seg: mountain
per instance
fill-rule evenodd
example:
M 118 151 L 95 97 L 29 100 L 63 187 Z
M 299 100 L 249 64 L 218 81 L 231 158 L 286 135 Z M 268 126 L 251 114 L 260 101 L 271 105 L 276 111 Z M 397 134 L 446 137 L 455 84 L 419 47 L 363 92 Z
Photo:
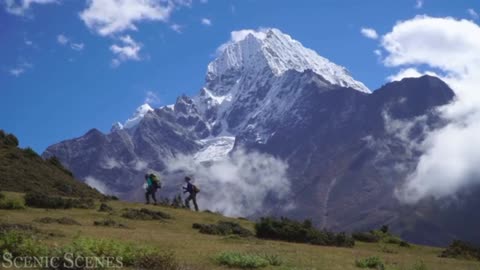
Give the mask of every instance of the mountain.
M 429 203 L 418 209 L 402 205 L 393 194 L 414 168 L 421 153 L 410 147 L 410 141 L 421 141 L 423 128 L 434 129 L 444 124 L 434 109 L 453 101 L 454 92 L 438 78 L 427 76 L 390 83 L 373 92 L 352 77 L 346 69 L 329 61 L 277 29 L 267 29 L 259 31 L 243 30 L 244 36 L 220 46 L 217 58 L 208 65 L 205 84 L 196 97 L 180 96 L 175 104 L 154 109 L 144 104 L 126 124 L 115 124 L 107 135 L 94 128 L 81 137 L 52 145 L 43 153 L 44 157 L 56 156 L 82 180 L 104 191 L 131 200 L 141 200 L 143 196 L 143 176 L 146 171 L 155 171 L 162 175 L 166 184 L 163 194 L 171 196 L 179 192 L 181 171 L 171 169 L 173 160 L 182 160 L 185 168 L 198 171 L 202 167 L 209 168 L 198 181 L 202 187 L 202 195 L 198 199 L 207 207 L 226 212 L 239 205 L 249 206 L 250 211 L 229 211 L 250 216 L 271 215 L 285 215 L 297 218 L 311 218 L 317 226 L 346 231 L 371 229 L 387 223 L 411 240 L 424 243 L 444 244 L 456 236 L 469 237 L 468 233 L 460 235 L 456 229 L 422 219 L 433 205 Z M 284 170 L 289 182 L 277 181 L 264 172 L 266 164 L 276 164 L 269 174 Z M 252 208 L 251 200 L 259 201 Z M 434 216 L 439 216 L 443 213 L 438 210 Z M 207 181 L 211 178 L 217 177 L 216 181 Z
M 12 134 L 8 134 L 1 130 L 0 131 L 0 190 L 4 191 L 27 192 L 34 191 L 52 195 L 57 195 L 79 197 L 86 197 L 99 198 L 103 197 L 98 191 L 79 181 L 74 179 L 71 172 L 64 168 L 60 162 L 54 158 L 44 160 L 30 148 L 22 149 L 18 147 L 18 139 Z

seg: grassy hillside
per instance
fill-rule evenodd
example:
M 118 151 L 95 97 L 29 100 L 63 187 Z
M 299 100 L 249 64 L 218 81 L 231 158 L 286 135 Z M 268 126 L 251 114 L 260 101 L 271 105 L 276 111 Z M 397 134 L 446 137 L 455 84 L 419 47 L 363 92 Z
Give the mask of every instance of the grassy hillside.
M 220 221 L 233 221 L 254 232 L 254 223 L 243 219 L 232 219 L 208 212 L 198 213 L 183 209 L 177 209 L 170 207 L 154 206 L 116 201 L 107 202 L 108 207 L 104 206 L 104 212 L 98 211 L 100 203 L 98 200 L 94 209 L 47 210 L 38 208 L 28 208 L 21 210 L 0 210 L 0 229 L 7 224 L 29 224 L 45 247 L 62 246 L 67 245 L 79 237 L 86 237 L 96 240 L 109 239 L 122 243 L 130 243 L 137 249 L 144 245 L 165 252 L 173 252 L 173 256 L 182 263 L 188 265 L 178 269 L 227 269 L 227 267 L 220 265 L 216 259 L 222 252 L 238 252 L 242 254 L 266 254 L 282 262 L 280 266 L 268 266 L 262 269 L 273 269 L 284 270 L 288 269 L 347 270 L 362 269 L 355 265 L 356 260 L 361 260 L 368 257 L 377 257 L 385 263 L 385 269 L 410 270 L 463 270 L 480 270 L 480 262 L 439 257 L 443 249 L 423 246 L 401 247 L 393 244 L 367 243 L 356 242 L 354 248 L 327 247 L 276 241 L 262 240 L 255 237 L 219 236 L 203 234 L 191 227 L 193 223 L 211 224 Z M 172 218 L 163 220 L 134 220 L 122 217 L 126 209 L 145 209 L 164 212 Z M 95 221 L 102 221 L 107 219 L 122 224 L 122 226 L 108 227 L 94 225 Z M 64 224 L 37 222 L 42 218 L 63 220 L 64 216 L 72 219 Z M 23 199 L 23 194 L 4 192 L 7 198 L 18 200 Z
M 44 160 L 39 156 L 31 148 L 22 149 L 18 147 L 18 140 L 14 135 L 6 133 L 0 129 L 0 190 L 23 192 L 35 191 L 50 194 L 79 197 L 102 197 L 100 193 L 85 184 L 75 180 L 71 173 L 63 167 L 57 159 Z

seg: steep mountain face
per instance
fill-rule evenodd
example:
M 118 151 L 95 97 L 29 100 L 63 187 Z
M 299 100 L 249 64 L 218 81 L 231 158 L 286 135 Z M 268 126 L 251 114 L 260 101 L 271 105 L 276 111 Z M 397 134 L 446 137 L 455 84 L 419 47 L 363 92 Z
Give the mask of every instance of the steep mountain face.
M 429 231 L 449 236 L 434 243 L 442 243 L 459 234 L 450 227 L 440 227 L 436 230 L 424 229 L 434 226 L 423 219 L 417 225 L 413 224 L 432 204 L 412 212 L 398 202 L 393 193 L 415 167 L 419 153 L 409 142 L 422 140 L 422 129 L 433 129 L 443 124 L 433 109 L 451 102 L 454 96 L 452 90 L 439 79 L 427 76 L 388 84 L 373 93 L 360 82 L 353 79 L 346 69 L 327 60 L 275 28 L 262 31 L 252 31 L 241 39 L 222 45 L 220 55 L 208 65 L 205 85 L 195 97 L 180 96 L 174 105 L 153 109 L 145 105 L 139 108 L 134 116 L 124 124 L 115 124 L 107 135 L 93 129 L 81 137 L 49 146 L 43 157 L 56 156 L 80 178 L 92 185 L 126 199 L 138 200 L 143 197 L 142 182 L 145 171 L 156 171 L 164 175 L 169 161 L 183 155 L 192 156 L 198 162 L 207 166 L 223 160 L 236 151 L 253 151 L 269 154 L 287 163 L 291 188 L 288 207 L 267 197 L 258 213 L 282 214 L 298 218 L 312 218 L 316 225 L 337 230 L 371 229 L 382 224 L 389 224 L 411 240 L 433 242 Z M 167 185 L 164 194 L 174 195 L 178 191 L 178 183 L 166 177 Z

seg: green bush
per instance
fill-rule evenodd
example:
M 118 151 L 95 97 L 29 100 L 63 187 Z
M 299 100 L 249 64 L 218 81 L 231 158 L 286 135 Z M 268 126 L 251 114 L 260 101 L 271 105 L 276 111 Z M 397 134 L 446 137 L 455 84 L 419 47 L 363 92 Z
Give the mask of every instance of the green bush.
M 354 247 L 354 239 L 350 236 L 344 233 L 335 233 L 324 230 L 318 230 L 313 227 L 311 223 L 307 221 L 302 223 L 285 218 L 279 220 L 272 218 L 261 218 L 260 221 L 255 224 L 256 236 L 259 238 L 288 241 L 291 242 L 308 243 L 316 245 L 331 246 L 350 247 Z
M 6 253 L 10 254 L 14 258 L 20 256 L 34 256 L 38 257 L 42 256 L 54 257 L 59 258 L 58 263 L 61 266 L 67 263 L 66 258 L 76 260 L 80 267 L 74 269 L 84 269 L 87 262 L 82 259 L 86 258 L 93 259 L 101 263 L 94 269 L 106 269 L 107 258 L 116 258 L 121 259 L 122 266 L 138 269 L 180 270 L 181 268 L 173 253 L 163 253 L 154 248 L 111 240 L 96 239 L 81 237 L 76 237 L 72 243 L 62 247 L 52 248 L 30 235 L 19 231 L 7 231 L 0 233 L 0 259 Z M 59 269 L 64 269 L 64 267 L 60 267 Z M 52 267 L 49 269 L 56 269 Z
M 0 193 L 0 200 L 1 200 L 5 199 L 5 195 L 1 192 Z
M 476 247 L 470 243 L 458 240 L 454 240 L 441 254 L 440 257 L 455 258 L 459 259 L 480 260 L 480 248 Z
M 101 203 L 99 208 L 98 211 L 101 212 L 112 212 L 113 210 L 114 209 L 105 203 Z
M 383 262 L 379 257 L 373 256 L 372 257 L 368 257 L 363 259 L 358 260 L 357 259 L 355 263 L 356 267 L 361 268 L 368 268 L 373 269 L 384 270 L 385 268 L 385 266 Z
M 91 209 L 95 207 L 94 199 L 86 198 L 75 199 L 69 198 L 65 198 L 58 196 L 49 196 L 45 194 L 39 193 L 27 193 L 25 196 L 25 202 L 27 206 L 31 207 L 53 209 L 67 209 L 74 208 L 87 209 Z
M 428 269 L 424 262 L 422 261 L 418 261 L 420 262 L 417 262 L 413 265 L 412 270 L 428 270 Z
M 59 218 L 43 217 L 45 218 L 36 219 L 35 222 L 47 224 L 55 224 L 53 223 L 64 225 L 81 225 L 80 223 L 75 220 L 71 218 L 65 217 Z
M 383 225 L 379 230 L 373 230 L 369 232 L 356 232 L 352 233 L 352 237 L 357 241 L 363 242 L 374 243 L 380 242 L 390 244 L 394 244 L 398 245 L 402 247 L 410 247 L 410 244 L 399 237 L 394 235 L 389 232 L 389 229 L 387 225 Z
M 16 199 L 3 199 L 1 200 L 0 201 L 0 209 L 9 210 L 18 210 L 25 209 L 25 205 L 20 201 Z
M 160 220 L 169 219 L 173 218 L 169 215 L 163 212 L 159 211 L 154 211 L 147 209 L 143 208 L 139 210 L 137 209 L 124 209 L 125 211 L 122 215 L 122 217 L 129 219 L 138 220 Z
M 235 222 L 220 221 L 216 224 L 202 224 L 194 223 L 191 228 L 198 229 L 200 233 L 215 235 L 237 235 L 242 237 L 246 237 L 253 236 L 252 232 Z
M 6 145 L 11 146 L 17 147 L 19 144 L 19 142 L 17 138 L 12 134 L 8 134 L 6 133 L 2 130 L 0 130 L 0 143 L 2 143 Z
M 269 261 L 263 257 L 258 255 L 238 253 L 239 252 L 223 252 L 215 258 L 220 265 L 224 265 L 230 267 L 234 267 L 250 269 L 266 267 L 270 265 Z
M 94 221 L 94 225 L 97 226 L 111 227 L 118 228 L 127 228 L 129 227 L 112 219 L 109 218 L 107 219 L 96 221 Z
M 370 232 L 353 232 L 352 235 L 353 239 L 357 241 L 371 243 L 375 243 L 379 242 L 381 238 L 377 235 L 374 234 Z
M 23 152 L 24 152 L 26 157 L 31 158 L 35 158 L 39 157 L 38 153 L 35 152 L 32 148 L 28 147 L 24 149 L 23 148 Z

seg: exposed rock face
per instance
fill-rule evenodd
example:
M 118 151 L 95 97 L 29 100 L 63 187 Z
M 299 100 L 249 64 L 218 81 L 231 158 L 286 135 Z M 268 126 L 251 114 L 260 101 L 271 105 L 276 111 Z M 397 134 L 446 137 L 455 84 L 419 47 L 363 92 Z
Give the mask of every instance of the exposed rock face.
M 241 40 L 227 44 L 218 58 L 209 64 L 205 85 L 195 97 L 180 96 L 175 104 L 152 110 L 143 106 L 124 125 L 116 123 L 108 135 L 94 129 L 81 137 L 50 146 L 44 153 L 45 157 L 55 155 L 80 178 L 90 183 L 105 185 L 109 191 L 125 199 L 138 200 L 143 197 L 142 182 L 146 169 L 163 172 L 169 159 L 184 155 L 193 155 L 197 161 L 206 163 L 218 161 L 240 148 L 269 154 L 286 162 L 291 186 L 291 202 L 297 207 L 290 211 L 277 202 L 265 200 L 263 209 L 259 209 L 259 215 L 265 211 L 300 218 L 312 218 L 317 226 L 338 230 L 363 230 L 389 224 L 398 232 L 416 242 L 442 244 L 454 237 L 471 237 L 472 235 L 459 230 L 442 217 L 456 210 L 443 210 L 431 202 L 424 202 L 415 208 L 400 205 L 394 195 L 394 190 L 405 181 L 406 176 L 415 168 L 420 153 L 410 142 L 422 141 L 423 129 L 434 129 L 444 124 L 435 113 L 435 108 L 449 103 L 454 97 L 452 90 L 439 79 L 427 76 L 388 84 L 373 93 L 361 83 L 353 79 L 344 68 L 328 61 L 276 29 L 249 33 Z M 179 188 L 167 183 L 165 194 L 175 195 Z

